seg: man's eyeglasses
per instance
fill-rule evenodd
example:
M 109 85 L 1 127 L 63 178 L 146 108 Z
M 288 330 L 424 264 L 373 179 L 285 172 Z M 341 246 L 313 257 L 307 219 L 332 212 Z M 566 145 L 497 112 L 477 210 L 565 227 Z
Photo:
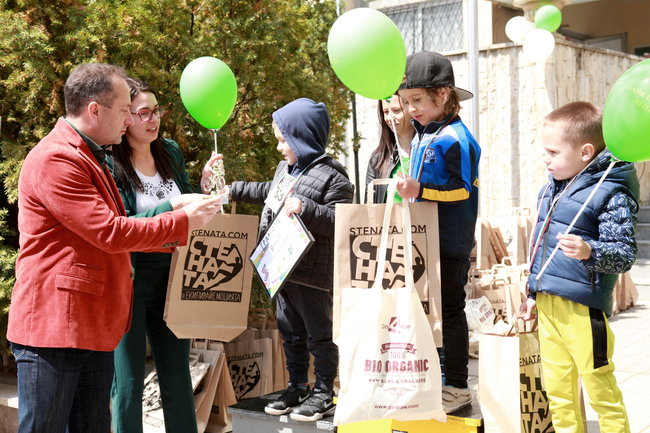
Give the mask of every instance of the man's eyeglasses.
M 144 110 L 137 112 L 131 112 L 132 116 L 137 114 L 143 122 L 151 121 L 153 119 L 153 115 L 154 115 L 159 119 L 164 115 L 165 111 L 164 107 L 162 106 L 158 106 L 160 107 L 157 107 L 153 110 Z

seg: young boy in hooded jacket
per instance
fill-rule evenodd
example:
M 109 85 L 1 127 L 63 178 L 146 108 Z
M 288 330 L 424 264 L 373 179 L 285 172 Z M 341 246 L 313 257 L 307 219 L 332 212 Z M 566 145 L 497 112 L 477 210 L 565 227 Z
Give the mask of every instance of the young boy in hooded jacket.
M 277 295 L 277 321 L 283 344 L 290 379 L 287 390 L 277 399 L 266 406 L 265 411 L 273 415 L 289 414 L 292 419 L 300 421 L 315 421 L 335 411 L 333 387 L 338 365 L 338 348 L 332 340 L 332 299 L 330 292 L 333 286 L 335 203 L 351 203 L 354 189 L 342 165 L 324 152 L 329 133 L 330 121 L 326 105 L 301 97 L 274 112 L 272 126 L 278 142 L 277 150 L 284 156 L 277 168 L 272 182 L 233 182 L 228 191 L 232 201 L 264 205 L 260 223 L 259 238 L 263 237 L 283 203 L 282 211 L 298 215 L 316 240 Z M 308 383 L 309 352 L 314 356 L 315 380 L 314 389 L 310 390 Z
M 540 190 L 538 213 L 531 252 L 531 270 L 528 282 L 529 293 L 527 302 L 521 305 L 529 321 L 536 306 L 539 319 L 539 333 L 542 368 L 554 429 L 559 433 L 583 431 L 578 389 L 578 375 L 582 378 L 590 404 L 599 417 L 600 431 L 604 433 L 630 433 L 630 427 L 621 392 L 617 385 L 612 360 L 615 340 L 607 319 L 612 313 L 613 289 L 620 273 L 627 272 L 634 263 L 637 251 L 635 236 L 638 206 L 639 183 L 633 163 L 617 161 L 600 186 L 596 186 L 610 165 L 613 156 L 606 148 L 602 131 L 602 111 L 589 102 L 572 102 L 553 111 L 545 117 L 542 132 L 544 155 L 543 161 L 550 173 L 550 182 Z M 566 230 L 592 192 L 593 196 L 568 234 Z M 558 243 L 560 249 L 540 276 L 541 269 Z

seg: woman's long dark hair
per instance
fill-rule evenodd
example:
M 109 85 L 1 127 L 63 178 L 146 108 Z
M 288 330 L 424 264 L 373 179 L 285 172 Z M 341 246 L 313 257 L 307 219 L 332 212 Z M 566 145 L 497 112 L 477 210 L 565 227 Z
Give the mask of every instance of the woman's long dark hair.
M 377 108 L 379 121 L 381 126 L 381 134 L 378 146 L 373 152 L 370 157 L 370 162 L 381 178 L 386 177 L 392 162 L 393 154 L 396 150 L 396 144 L 394 134 L 393 132 L 386 123 L 384 117 L 382 100 L 379 100 Z M 388 106 L 390 111 L 390 102 Z
M 115 162 L 114 176 L 117 184 L 129 189 L 142 191 L 142 183 L 134 168 L 132 159 L 133 153 L 132 149 L 128 142 L 125 134 L 122 139 L 122 143 L 118 145 L 113 145 L 110 152 Z M 178 164 L 167 149 L 167 146 L 159 135 L 155 140 L 151 142 L 151 150 L 155 163 L 156 168 L 162 179 L 166 180 L 171 179 L 175 169 L 179 169 Z M 137 79 L 127 78 L 126 80 L 130 90 L 130 95 L 131 101 L 139 94 L 145 92 L 153 93 L 157 99 L 157 93 L 149 84 Z

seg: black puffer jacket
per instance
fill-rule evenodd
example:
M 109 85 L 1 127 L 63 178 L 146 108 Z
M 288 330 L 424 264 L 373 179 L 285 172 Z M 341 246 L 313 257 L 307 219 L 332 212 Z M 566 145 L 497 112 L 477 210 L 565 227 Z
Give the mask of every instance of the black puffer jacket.
M 315 243 L 304 257 L 288 280 L 292 282 L 329 291 L 333 286 L 334 249 L 334 220 L 336 203 L 351 203 L 354 190 L 342 165 L 328 156 L 317 161 L 303 173 L 293 189 L 292 196 L 300 199 L 304 205 L 299 217 L 315 239 Z M 267 195 L 287 170 L 287 161 L 281 161 L 277 168 L 272 182 L 247 182 L 239 181 L 233 182 L 230 188 L 230 195 L 233 201 L 263 205 Z M 261 217 L 258 241 L 266 232 L 274 216 L 269 207 L 265 206 Z
M 273 121 L 296 158 L 296 163 L 289 167 L 286 160 L 279 163 L 272 182 L 233 182 L 230 188 L 230 195 L 232 200 L 262 205 L 271 191 L 287 172 L 293 177 L 300 176 L 292 190 L 291 196 L 301 199 L 302 210 L 299 216 L 316 241 L 291 275 L 289 281 L 311 287 L 329 291 L 333 286 L 334 248 L 334 220 L 336 203 L 351 203 L 354 189 L 342 165 L 331 157 L 325 155 L 325 148 L 328 138 L 330 122 L 328 111 L 323 103 L 318 103 L 306 98 L 301 98 L 290 103 L 273 113 Z M 266 205 L 261 217 L 258 241 L 266 233 L 274 216 L 270 208 Z

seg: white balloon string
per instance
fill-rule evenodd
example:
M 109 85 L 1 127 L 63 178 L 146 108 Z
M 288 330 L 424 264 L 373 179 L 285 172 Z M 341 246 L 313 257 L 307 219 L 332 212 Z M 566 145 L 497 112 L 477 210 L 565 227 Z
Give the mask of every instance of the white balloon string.
M 214 129 L 210 130 L 212 131 L 214 135 L 215 153 L 218 153 L 217 142 L 217 133 L 218 129 Z
M 609 166 L 602 176 L 597 184 L 590 194 L 569 226 L 563 234 L 568 234 L 573 227 L 576 222 L 578 218 L 583 212 L 587 205 L 590 201 L 595 193 L 599 188 L 606 177 L 618 160 L 613 158 Z M 559 241 L 555 248 L 536 277 L 537 280 L 542 276 L 549 264 L 559 248 Z

